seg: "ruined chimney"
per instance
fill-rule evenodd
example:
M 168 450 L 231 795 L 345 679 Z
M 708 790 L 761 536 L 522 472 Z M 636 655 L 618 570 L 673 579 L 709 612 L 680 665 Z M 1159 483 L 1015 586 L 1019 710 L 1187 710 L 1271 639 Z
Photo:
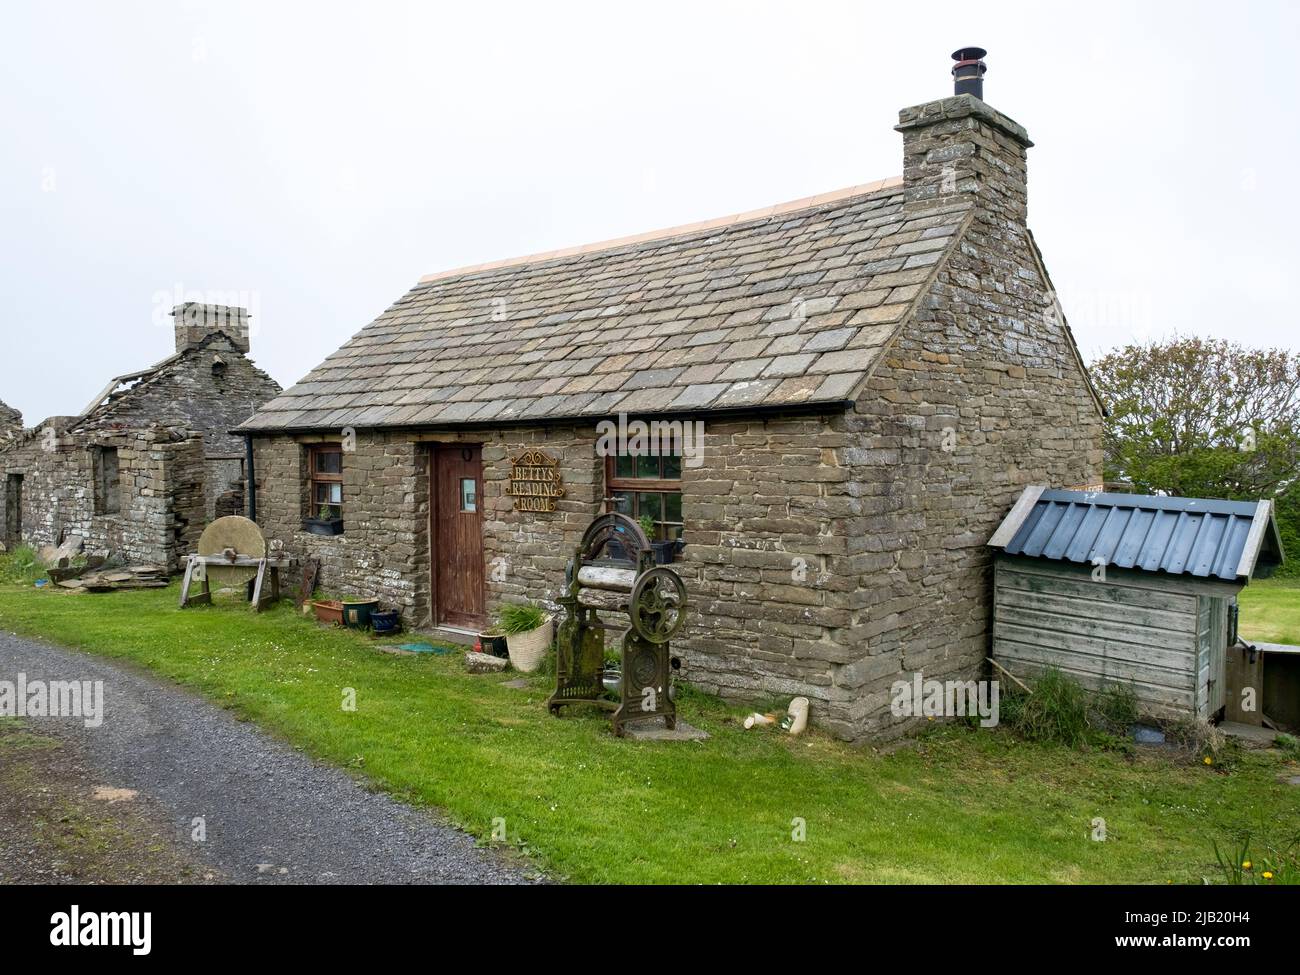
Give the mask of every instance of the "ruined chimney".
M 952 53 L 954 95 L 901 110 L 896 130 L 904 135 L 904 208 L 908 214 L 947 209 L 974 209 L 979 217 L 1008 229 L 1025 228 L 1027 207 L 1026 180 L 1026 150 L 1033 145 L 1024 128 L 983 101 L 983 77 L 987 69 L 982 59 L 986 53 L 982 48 L 966 47 Z
M 240 307 L 192 302 L 186 302 L 174 307 L 170 313 L 174 319 L 176 351 L 180 352 L 196 346 L 214 332 L 219 331 L 225 334 L 235 346 L 245 353 L 249 352 L 249 315 L 246 308 Z

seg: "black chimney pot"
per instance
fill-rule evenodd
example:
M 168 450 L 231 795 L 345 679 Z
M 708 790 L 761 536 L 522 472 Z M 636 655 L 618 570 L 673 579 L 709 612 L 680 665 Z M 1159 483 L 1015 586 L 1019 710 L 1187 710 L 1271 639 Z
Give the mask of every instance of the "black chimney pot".
M 987 54 L 987 50 L 977 47 L 966 47 L 953 52 L 952 57 L 956 63 L 952 69 L 955 95 L 970 94 L 983 100 L 983 76 L 988 68 L 981 59 Z

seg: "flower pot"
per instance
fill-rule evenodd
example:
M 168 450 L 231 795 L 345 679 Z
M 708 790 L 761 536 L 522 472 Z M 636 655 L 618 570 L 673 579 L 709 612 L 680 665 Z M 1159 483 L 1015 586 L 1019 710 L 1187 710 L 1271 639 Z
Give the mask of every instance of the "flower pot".
M 490 630 L 478 633 L 479 641 L 478 649 L 482 652 L 501 658 L 508 658 L 507 635 Z
M 668 564 L 674 561 L 678 548 L 679 544 L 677 540 L 669 540 L 667 541 L 656 541 L 651 543 L 655 556 L 656 563 L 661 565 Z
M 313 601 L 312 606 L 319 622 L 338 625 L 343 625 L 343 602 L 332 600 L 323 601 Z
M 533 672 L 539 668 L 547 653 L 553 636 L 553 618 L 548 616 L 542 626 L 530 631 L 507 635 L 508 655 L 512 668 L 525 673 Z
M 378 600 L 373 598 L 368 600 L 344 600 L 342 604 L 343 612 L 343 621 L 347 627 L 357 629 L 366 629 L 370 624 L 371 614 L 378 609 Z
M 311 534 L 331 536 L 341 534 L 343 530 L 343 520 L 339 518 L 328 519 L 316 518 L 308 518 L 303 521 L 303 529 Z
M 370 623 L 373 634 L 385 634 L 397 632 L 400 627 L 400 615 L 397 610 L 375 611 L 370 612 Z

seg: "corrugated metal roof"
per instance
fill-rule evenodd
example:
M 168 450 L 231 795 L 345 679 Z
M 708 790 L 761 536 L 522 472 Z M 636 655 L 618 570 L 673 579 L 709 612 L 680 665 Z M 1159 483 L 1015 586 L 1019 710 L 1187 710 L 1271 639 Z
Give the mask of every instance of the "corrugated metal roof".
M 1252 573 L 1257 555 L 1262 553 L 1261 567 L 1281 561 L 1281 550 L 1269 503 L 1152 496 L 1030 488 L 989 543 L 1007 553 L 1094 565 L 1100 564 L 1232 581 Z

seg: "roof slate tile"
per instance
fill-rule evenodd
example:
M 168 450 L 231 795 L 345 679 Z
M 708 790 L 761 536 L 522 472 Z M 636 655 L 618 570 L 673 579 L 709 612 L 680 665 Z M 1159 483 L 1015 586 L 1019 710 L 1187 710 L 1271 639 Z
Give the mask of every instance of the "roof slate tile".
M 724 410 L 814 402 L 841 403 L 861 382 L 961 233 L 963 214 L 948 212 L 906 219 L 898 180 L 884 182 L 734 217 L 515 261 L 502 261 L 424 279 L 312 370 L 301 382 L 267 403 L 239 429 L 246 431 L 394 425 L 412 426 L 609 415 L 617 411 Z

